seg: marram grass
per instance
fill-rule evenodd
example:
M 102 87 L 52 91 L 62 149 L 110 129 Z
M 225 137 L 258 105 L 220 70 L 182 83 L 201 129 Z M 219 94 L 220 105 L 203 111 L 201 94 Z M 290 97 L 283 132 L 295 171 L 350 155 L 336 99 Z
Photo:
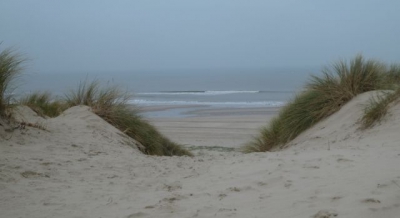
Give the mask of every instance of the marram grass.
M 378 95 L 371 98 L 368 104 L 364 110 L 364 112 L 363 116 L 361 120 L 361 129 L 365 129 L 369 128 L 373 126 L 384 118 L 388 111 L 389 107 L 390 104 L 400 98 L 400 88 L 398 88 L 398 89 L 392 92 L 385 92 L 381 93 Z
M 361 120 L 361 128 L 366 129 L 371 127 L 378 122 L 380 122 L 387 113 L 390 104 L 394 102 L 400 98 L 400 65 L 391 65 L 385 77 L 385 89 L 395 90 L 391 92 L 384 92 L 377 96 L 371 98 L 369 103 L 364 110 L 364 114 Z
M 10 101 L 12 97 L 12 93 L 15 87 L 15 82 L 17 78 L 21 75 L 22 71 L 22 65 L 24 60 L 21 56 L 10 49 L 6 49 L 0 52 L 0 116 L 5 116 L 6 110 L 9 105 L 10 105 Z
M 268 151 L 275 147 L 281 143 L 281 131 L 282 125 L 281 127 L 282 120 L 278 117 L 274 118 L 270 121 L 270 126 L 262 128 L 258 137 L 254 137 L 253 140 L 246 144 L 247 145 L 239 149 L 246 153 L 253 152 L 261 152 Z
M 310 80 L 306 85 L 303 91 L 285 106 L 282 109 L 277 117 L 267 126 L 263 128 L 258 136 L 248 143 L 241 149 L 245 152 L 258 152 L 269 151 L 272 149 L 281 147 L 295 138 L 300 134 L 322 120 L 336 112 L 344 105 L 357 95 L 368 91 L 380 89 L 384 87 L 392 86 L 393 78 L 398 78 L 397 68 L 391 67 L 389 71 L 385 64 L 372 60 L 365 60 L 360 54 L 349 62 L 340 61 L 323 70 L 321 76 L 312 76 Z M 394 72 L 388 77 L 390 71 Z
M 131 105 L 127 103 L 131 96 L 125 92 L 121 92 L 118 88 L 114 87 L 101 88 L 98 81 L 94 81 L 90 83 L 84 82 L 78 86 L 77 90 L 73 91 L 66 95 L 65 100 L 68 106 L 70 107 L 78 105 L 86 105 L 92 108 L 93 112 L 95 113 L 109 123 L 140 143 L 145 147 L 144 153 L 151 155 L 168 156 L 184 156 L 182 155 L 192 156 L 192 154 L 182 146 L 171 141 L 160 133 L 156 128 L 139 116 L 137 110 Z
M 400 65 L 398 64 L 392 64 L 389 69 L 386 75 L 385 76 L 386 87 L 384 88 L 387 89 L 394 90 L 400 87 Z
M 40 116 L 45 117 L 55 117 L 59 115 L 67 108 L 65 103 L 59 100 L 54 99 L 50 93 L 48 92 L 36 92 L 26 96 L 19 100 L 19 104 L 28 106 Z

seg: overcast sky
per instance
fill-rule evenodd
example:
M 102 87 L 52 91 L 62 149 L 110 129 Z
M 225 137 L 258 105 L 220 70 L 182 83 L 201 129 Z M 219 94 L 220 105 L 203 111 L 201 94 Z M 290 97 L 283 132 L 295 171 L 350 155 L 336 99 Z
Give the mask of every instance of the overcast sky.
M 400 58 L 400 0 L 394 0 L 239 0 L 92 0 L 0 0 L 0 39 L 3 43 L 0 48 L 13 46 L 30 59 L 30 70 L 41 72 L 124 71 L 150 69 L 162 69 L 258 68 L 287 66 L 294 67 L 320 66 L 342 58 L 350 58 L 359 53 L 388 62 L 398 62 Z

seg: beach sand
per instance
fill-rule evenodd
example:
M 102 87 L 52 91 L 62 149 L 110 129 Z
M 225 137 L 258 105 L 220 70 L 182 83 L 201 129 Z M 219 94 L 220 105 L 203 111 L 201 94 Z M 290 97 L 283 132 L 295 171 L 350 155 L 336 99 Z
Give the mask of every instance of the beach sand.
M 215 109 L 200 108 L 189 113 L 190 117 L 179 118 L 153 118 L 147 119 L 153 124 L 165 135 L 177 142 L 187 146 L 211 146 L 238 148 L 253 138 L 258 135 L 260 129 L 267 124 L 272 117 L 276 116 L 280 108 L 245 108 L 227 109 L 229 108 Z
M 20 120 L 40 123 L 46 130 L 30 127 L 18 129 L 11 133 L 0 126 L 0 217 L 97 217 L 119 217 L 124 218 L 147 217 L 260 217 L 270 217 L 289 218 L 293 217 L 330 218 L 334 217 L 367 218 L 383 217 L 388 218 L 398 218 L 400 213 L 400 134 L 400 104 L 393 105 L 384 121 L 370 129 L 363 131 L 359 130 L 359 119 L 371 93 L 366 93 L 357 97 L 336 113 L 302 134 L 281 151 L 261 153 L 243 154 L 236 151 L 205 149 L 194 150 L 195 157 L 164 157 L 146 156 L 137 149 L 138 144 L 91 112 L 88 107 L 73 107 L 54 119 L 42 119 L 26 108 L 20 109 Z M 241 136 L 237 140 L 231 139 L 238 132 L 244 132 L 243 137 L 250 137 L 258 127 L 269 119 L 263 115 L 252 115 L 240 116 L 205 116 L 186 118 L 178 121 L 159 119 L 151 120 L 172 139 L 194 145 L 215 145 L 235 147 L 244 141 Z M 194 130 L 199 130 L 199 138 Z

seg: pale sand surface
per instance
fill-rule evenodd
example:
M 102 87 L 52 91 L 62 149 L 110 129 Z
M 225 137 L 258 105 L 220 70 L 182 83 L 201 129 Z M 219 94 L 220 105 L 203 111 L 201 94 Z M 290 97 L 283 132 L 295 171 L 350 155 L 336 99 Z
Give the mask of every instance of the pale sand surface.
M 243 154 L 236 152 L 221 152 L 205 149 L 195 151 L 196 157 L 152 157 L 141 154 L 133 141 L 89 111 L 86 107 L 71 108 L 58 118 L 43 120 L 27 109 L 21 109 L 24 120 L 31 122 L 39 121 L 49 132 L 30 127 L 10 133 L 0 126 L 0 217 L 97 217 L 119 217 L 123 218 L 146 217 L 280 217 L 307 217 L 322 218 L 337 217 L 360 218 L 398 218 L 400 213 L 400 133 L 400 104 L 394 104 L 385 120 L 371 129 L 364 131 L 358 130 L 358 120 L 361 116 L 364 104 L 368 101 L 370 93 L 366 93 L 353 100 L 337 113 L 302 134 L 287 148 L 281 151 L 264 153 Z
M 271 118 L 277 114 L 279 108 L 245 108 L 241 109 L 199 109 L 190 114 L 195 117 L 175 118 L 155 118 L 149 119 L 163 134 L 177 142 L 189 146 L 216 146 L 237 148 L 252 139 L 252 137 L 257 136 L 260 128 L 266 125 Z

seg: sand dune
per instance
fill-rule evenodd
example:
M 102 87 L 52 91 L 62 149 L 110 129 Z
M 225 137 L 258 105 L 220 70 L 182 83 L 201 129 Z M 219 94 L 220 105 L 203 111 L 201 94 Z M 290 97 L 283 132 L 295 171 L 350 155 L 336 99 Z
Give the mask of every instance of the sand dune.
M 400 133 L 400 104 L 394 104 L 385 120 L 371 129 L 360 132 L 358 122 L 365 104 L 373 93 L 366 93 L 357 97 L 338 112 L 302 134 L 281 151 L 264 153 L 242 154 L 234 151 L 222 152 L 204 149 L 195 151 L 196 157 L 153 157 L 140 154 L 136 143 L 92 113 L 87 107 L 77 107 L 69 109 L 62 115 L 53 119 L 42 119 L 26 108 L 20 109 L 20 119 L 29 122 L 39 122 L 47 131 L 31 127 L 9 133 L 1 129 L 0 148 L 0 217 L 211 217 L 313 217 L 317 218 L 334 217 L 383 217 L 396 218 L 400 216 Z M 193 122 L 186 122 L 162 119 L 152 121 L 173 140 L 189 143 L 192 136 L 195 145 L 220 143 L 224 146 L 240 144 L 242 137 L 234 138 L 236 134 L 244 132 L 247 138 L 261 123 L 249 125 L 254 121 L 268 121 L 265 117 L 240 116 L 220 119 L 241 120 L 250 124 L 242 126 L 242 130 L 223 128 L 228 123 L 211 117 L 189 118 Z M 214 138 L 223 134 L 231 134 L 218 139 Z M 195 129 L 203 130 L 197 137 Z M 189 136 L 182 135 L 185 128 Z M 202 126 L 196 126 L 197 118 Z

